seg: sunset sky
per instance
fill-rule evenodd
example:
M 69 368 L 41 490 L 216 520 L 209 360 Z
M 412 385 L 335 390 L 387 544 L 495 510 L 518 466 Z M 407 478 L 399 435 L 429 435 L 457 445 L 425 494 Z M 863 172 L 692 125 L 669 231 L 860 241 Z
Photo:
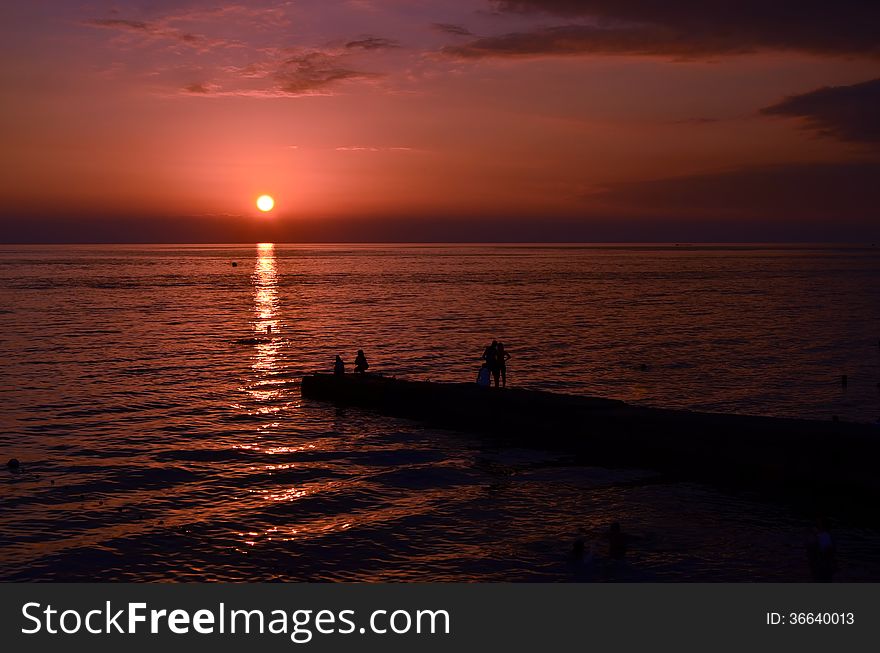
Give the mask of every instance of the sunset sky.
M 224 242 L 257 240 L 477 241 L 880 240 L 880 3 L 851 0 L 701 0 L 290 0 L 285 2 L 36 0 L 1 5 L 0 111 L 3 151 L 0 167 L 0 242 Z M 263 216 L 253 203 L 264 192 L 275 197 L 276 209 Z

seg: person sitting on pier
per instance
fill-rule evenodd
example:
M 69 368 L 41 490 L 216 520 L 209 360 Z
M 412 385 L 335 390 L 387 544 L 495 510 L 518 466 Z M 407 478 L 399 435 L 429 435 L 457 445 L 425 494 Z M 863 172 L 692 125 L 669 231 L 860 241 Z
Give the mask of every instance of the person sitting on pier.
M 363 350 L 358 350 L 356 358 L 354 363 L 355 365 L 355 373 L 360 374 L 364 374 L 369 367 L 369 364 L 364 354 Z
M 344 375 L 345 371 L 345 364 L 343 360 L 338 354 L 335 359 L 334 368 L 334 375 L 339 376 Z
M 491 383 L 491 377 L 489 369 L 485 363 L 479 369 L 476 381 L 477 385 L 481 387 L 490 387 Z

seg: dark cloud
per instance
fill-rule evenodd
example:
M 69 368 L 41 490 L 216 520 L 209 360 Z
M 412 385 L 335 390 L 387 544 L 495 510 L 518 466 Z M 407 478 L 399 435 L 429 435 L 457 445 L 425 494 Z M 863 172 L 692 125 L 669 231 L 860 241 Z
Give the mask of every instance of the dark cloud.
M 446 48 L 447 54 L 468 58 L 601 53 L 669 56 L 679 58 L 746 53 L 764 50 L 790 50 L 824 54 L 880 56 L 880 3 L 857 0 L 782 0 L 771 2 L 763 0 L 671 0 L 664 2 L 649 0 L 502 0 L 494 4 L 503 12 L 541 12 L 581 22 L 477 39 L 462 46 Z
M 192 83 L 185 86 L 184 89 L 185 92 L 195 94 L 207 94 L 211 92 L 210 88 L 206 84 L 200 83 Z
M 774 105 L 762 109 L 761 113 L 765 115 L 801 118 L 805 120 L 808 128 L 820 134 L 845 141 L 867 143 L 880 147 L 880 78 L 848 86 L 825 87 L 803 94 L 791 96 Z
M 630 214 L 689 217 L 704 217 L 708 219 L 765 219 L 769 222 L 783 222 L 802 219 L 824 221 L 832 226 L 836 220 L 864 221 L 879 225 L 880 209 L 880 162 L 854 162 L 850 163 L 806 163 L 757 166 L 721 172 L 638 182 L 619 183 L 607 187 L 603 193 L 587 195 L 584 200 L 622 209 Z
M 728 37 L 711 39 L 683 38 L 666 28 L 648 27 L 608 28 L 585 25 L 566 25 L 476 39 L 460 46 L 451 46 L 444 49 L 445 54 L 464 58 L 507 57 L 524 57 L 546 55 L 611 54 L 624 55 L 660 55 L 684 59 L 722 54 L 742 54 L 750 52 L 750 48 L 737 39 Z
M 457 36 L 473 36 L 472 32 L 463 26 L 458 24 L 444 23 L 433 23 L 431 27 L 441 32 Z
M 134 31 L 148 32 L 153 31 L 155 27 L 145 22 L 119 19 L 95 19 L 86 22 L 86 24 L 96 27 Z
M 354 49 L 375 50 L 399 48 L 400 44 L 396 41 L 390 39 L 378 37 L 366 37 L 361 39 L 350 41 L 345 45 L 346 49 Z
M 377 74 L 356 70 L 342 65 L 338 58 L 322 52 L 315 51 L 287 58 L 274 75 L 281 91 L 290 94 L 306 94 L 322 90 L 336 82 L 347 80 L 374 78 Z

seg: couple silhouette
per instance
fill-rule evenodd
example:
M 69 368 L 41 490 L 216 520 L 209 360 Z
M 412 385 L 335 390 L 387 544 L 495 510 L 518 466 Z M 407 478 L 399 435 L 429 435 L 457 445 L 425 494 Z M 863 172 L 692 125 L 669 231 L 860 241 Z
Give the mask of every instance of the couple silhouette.
M 490 376 L 494 381 L 495 387 L 506 387 L 506 382 L 507 374 L 506 363 L 510 358 L 510 354 L 506 352 L 504 344 L 494 339 L 491 344 L 484 350 L 482 357 L 483 363 L 478 374 L 477 381 L 478 385 L 486 387 L 491 386 Z
M 355 368 L 354 370 L 356 374 L 364 374 L 369 367 L 366 357 L 363 350 L 358 350 L 355 360 Z M 337 354 L 334 364 L 334 374 L 337 376 L 341 376 L 345 374 L 345 363 L 341 357 Z

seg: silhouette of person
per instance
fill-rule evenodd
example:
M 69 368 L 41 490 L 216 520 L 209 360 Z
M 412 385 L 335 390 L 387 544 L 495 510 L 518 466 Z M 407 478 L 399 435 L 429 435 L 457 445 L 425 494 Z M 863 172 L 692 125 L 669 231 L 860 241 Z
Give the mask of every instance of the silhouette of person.
M 355 365 L 355 373 L 362 374 L 369 368 L 369 364 L 363 351 L 364 350 L 358 350 L 356 358 L 354 363 Z
M 491 344 L 486 347 L 481 357 L 485 361 L 488 367 L 491 360 L 495 359 L 495 352 L 497 348 L 497 341 L 493 340 Z
M 494 339 L 491 344 L 485 349 L 482 357 L 485 361 L 487 367 L 493 376 L 496 387 L 499 387 L 499 381 L 500 369 L 498 361 L 498 342 Z
M 831 522 L 827 517 L 817 519 L 817 524 L 812 536 L 808 541 L 807 550 L 812 577 L 815 582 L 832 582 L 834 574 L 837 568 L 836 561 L 836 547 L 834 539 L 831 533 Z
M 505 345 L 500 341 L 497 345 L 496 352 L 497 361 L 500 372 L 503 387 L 506 387 L 506 378 L 507 374 L 506 363 L 510 358 L 510 354 L 505 351 Z M 497 385 L 497 379 L 496 381 L 496 387 Z
M 334 368 L 334 375 L 339 376 L 344 375 L 345 371 L 345 363 L 338 354 L 335 359 Z

